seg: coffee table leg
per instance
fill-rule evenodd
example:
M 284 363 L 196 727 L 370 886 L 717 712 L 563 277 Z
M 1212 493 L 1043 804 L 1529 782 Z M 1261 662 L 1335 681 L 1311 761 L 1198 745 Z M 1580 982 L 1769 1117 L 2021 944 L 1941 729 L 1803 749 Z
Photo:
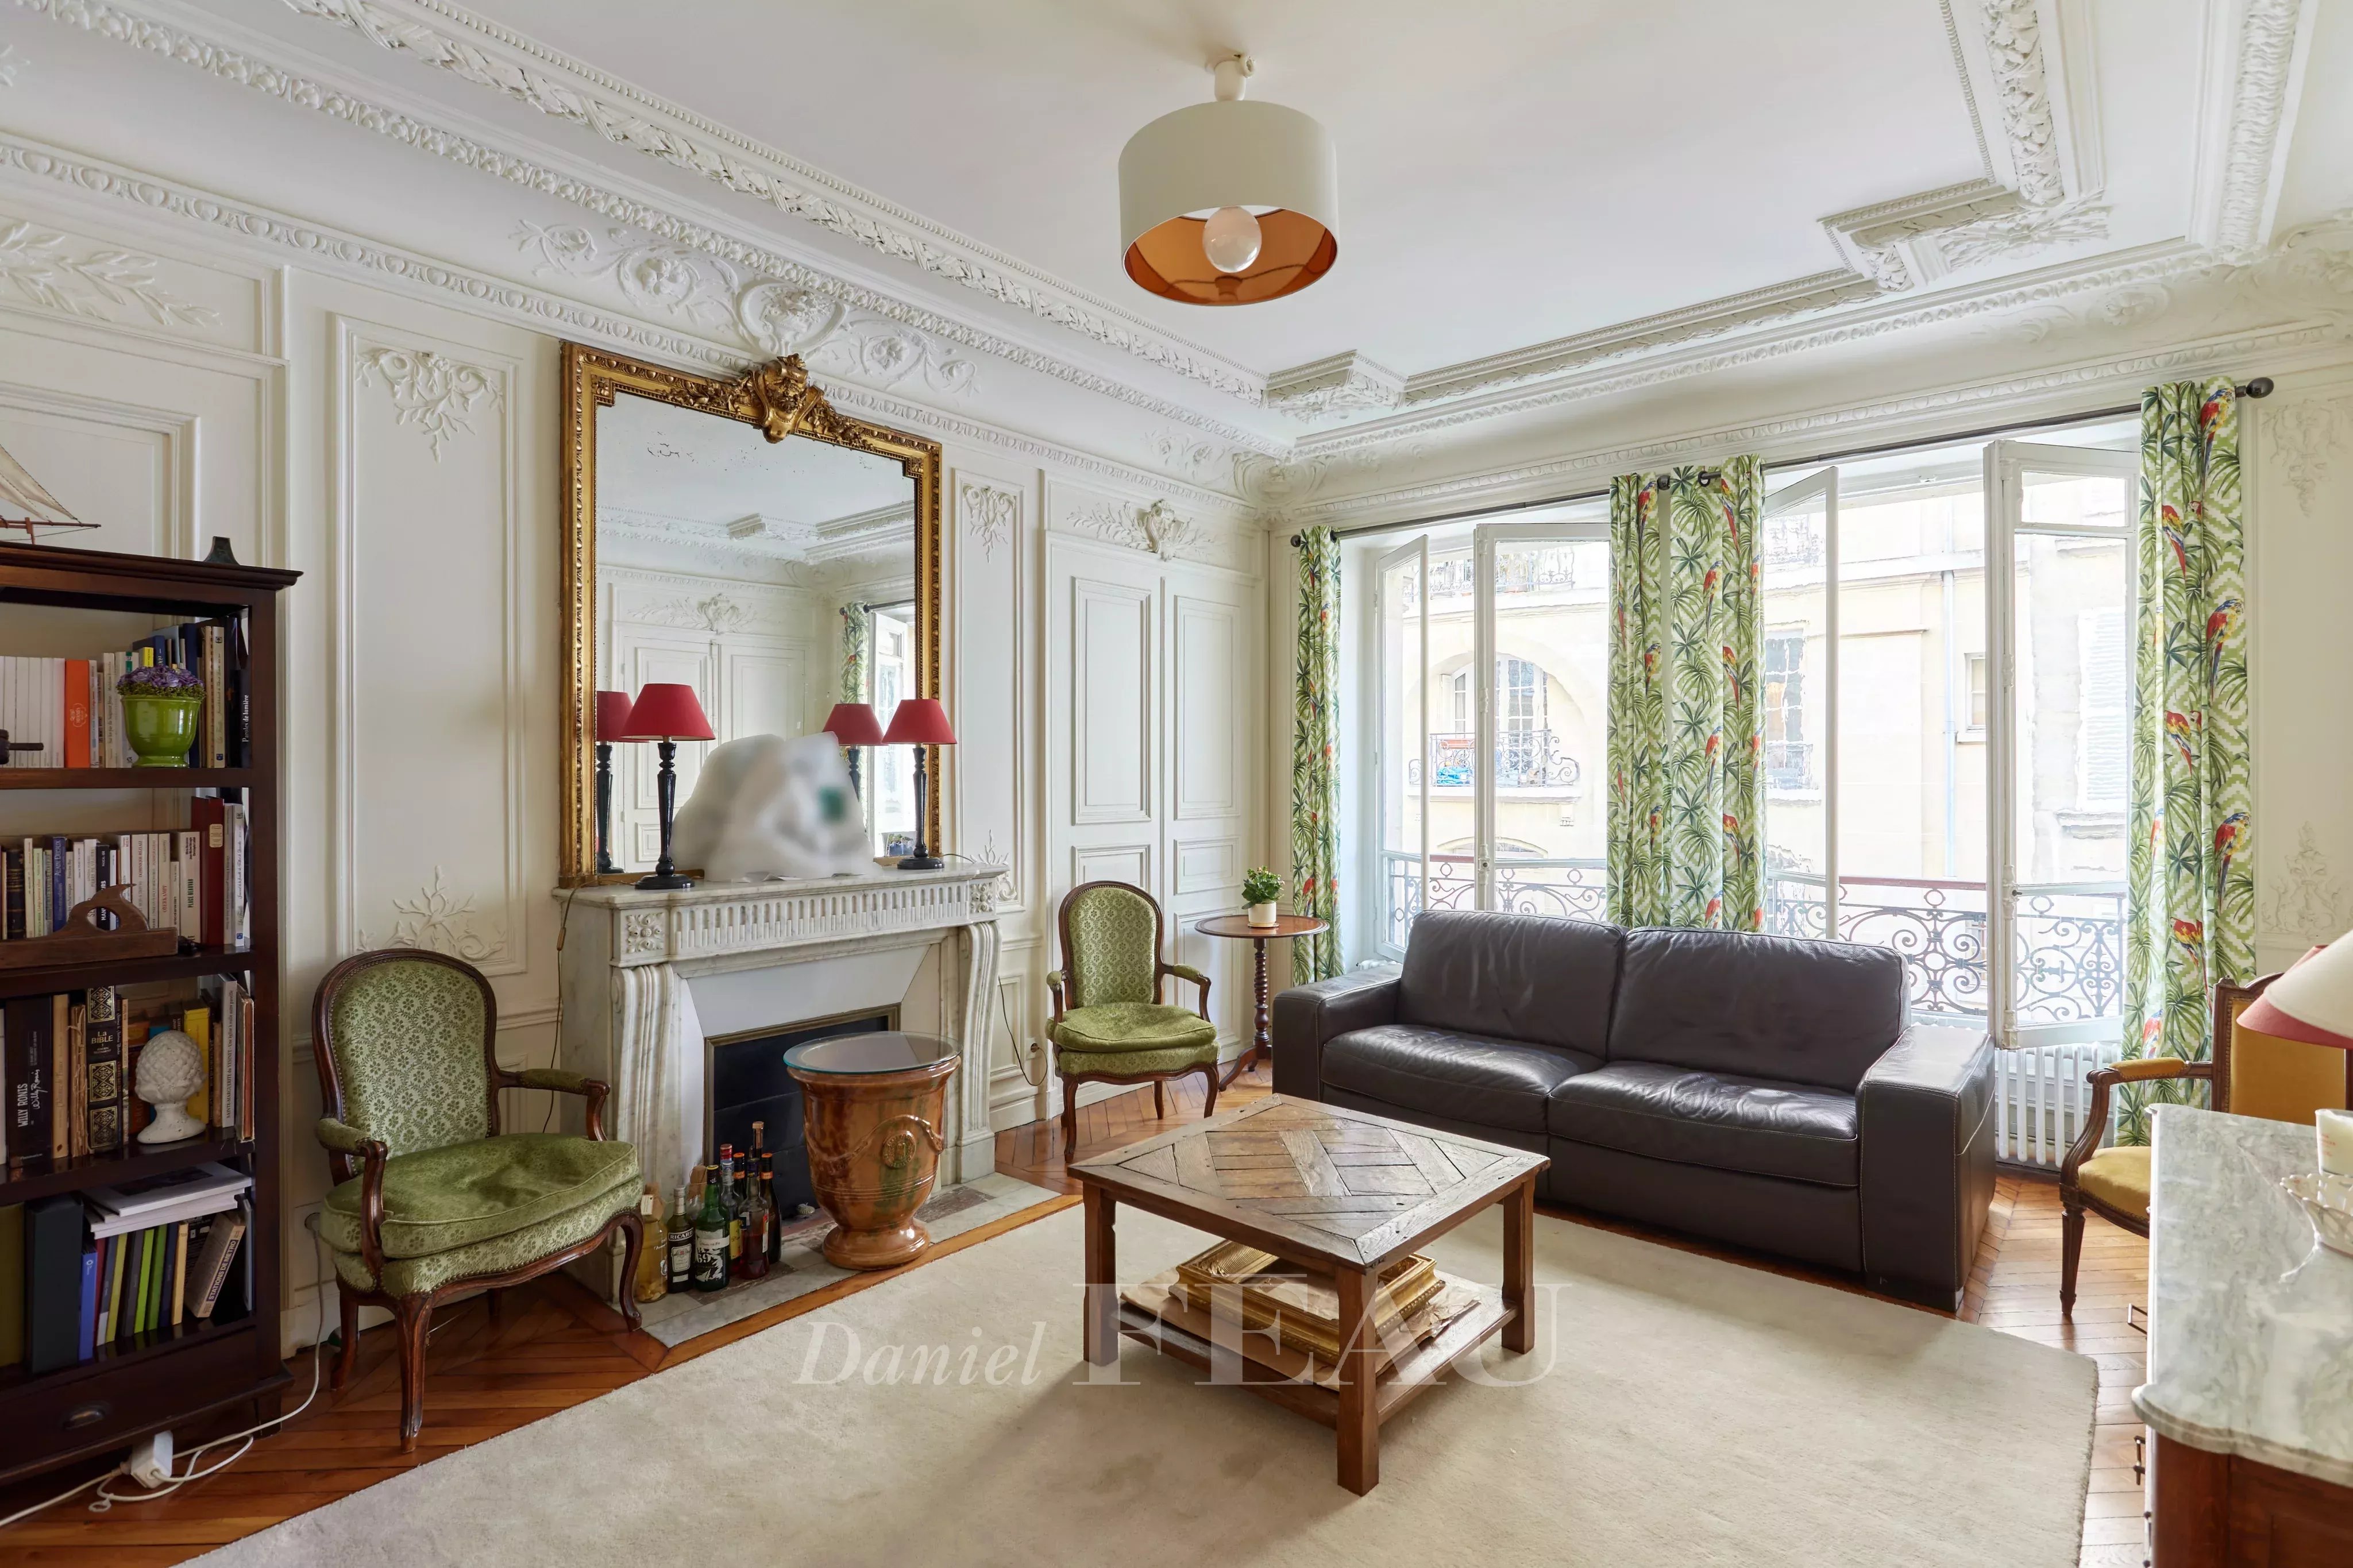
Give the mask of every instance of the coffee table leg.
M 1337 1439 L 1339 1484 L 1361 1497 L 1375 1488 L 1379 1482 L 1379 1430 L 1375 1360 L 1377 1344 L 1372 1323 L 1373 1279 L 1369 1271 L 1338 1269 L 1339 1321 L 1348 1337 L 1339 1367 Z
M 1118 1359 L 1117 1296 L 1114 1224 L 1115 1202 L 1093 1184 L 1082 1187 L 1085 1230 L 1085 1300 L 1082 1325 L 1083 1353 L 1089 1363 L 1109 1365 Z
M 1516 1310 L 1501 1336 L 1506 1352 L 1525 1354 L 1535 1347 L 1535 1325 L 1533 1268 L 1535 1187 L 1533 1176 L 1521 1182 L 1500 1200 L 1504 1210 L 1504 1276 L 1503 1288 L 1506 1303 Z

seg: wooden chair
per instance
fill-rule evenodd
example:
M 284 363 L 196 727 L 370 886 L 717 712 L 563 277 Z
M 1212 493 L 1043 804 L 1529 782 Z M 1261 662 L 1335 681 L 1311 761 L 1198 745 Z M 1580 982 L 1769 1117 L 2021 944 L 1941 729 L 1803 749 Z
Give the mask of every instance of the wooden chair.
M 1046 976 L 1054 1011 L 1047 1029 L 1063 1089 L 1062 1128 L 1066 1156 L 1076 1149 L 1077 1088 L 1089 1080 L 1124 1084 L 1153 1082 L 1155 1116 L 1166 1115 L 1164 1086 L 1168 1079 L 1200 1071 L 1207 1082 L 1207 1108 L 1214 1111 L 1218 1089 L 1218 1031 L 1208 1014 L 1209 978 L 1198 970 L 1162 960 L 1164 916 L 1156 901 L 1143 889 L 1113 881 L 1093 881 L 1072 888 L 1061 902 L 1058 920 L 1064 964 Z M 1172 976 L 1198 985 L 1198 1012 L 1163 1004 L 1163 981 Z
M 341 1392 L 355 1362 L 361 1306 L 385 1307 L 395 1314 L 402 1393 L 402 1448 L 412 1451 L 421 1427 L 426 1340 L 434 1307 L 522 1283 L 607 1247 L 616 1234 L 626 1241 L 622 1280 L 632 1280 L 642 1239 L 638 1206 L 643 1181 L 633 1147 L 605 1140 L 600 1118 L 608 1086 L 560 1069 L 502 1070 L 495 1058 L 496 1002 L 487 980 L 465 962 L 427 951 L 403 949 L 360 953 L 337 963 L 320 983 L 312 1008 L 314 1050 L 326 1114 L 316 1127 L 336 1182 L 320 1214 L 320 1233 L 332 1250 L 339 1293 L 342 1342 L 332 1386 Z M 513 1087 L 581 1095 L 586 1100 L 586 1136 L 500 1132 L 499 1091 Z M 640 1317 L 626 1282 L 620 1306 L 633 1331 Z
M 2063 1160 L 2059 1182 L 2063 1208 L 2062 1312 L 2072 1315 L 2086 1210 L 2144 1239 L 2148 1236 L 2152 1152 L 2148 1145 L 2100 1147 L 2109 1125 L 2111 1091 L 2117 1084 L 2192 1079 L 2208 1084 L 2210 1107 L 2217 1111 L 2231 1112 L 2235 1077 L 2233 1056 L 2238 1015 L 2278 976 L 2266 974 L 2245 985 L 2217 984 L 2212 994 L 2212 1044 L 2210 1060 L 2198 1063 L 2163 1057 L 2136 1058 L 2094 1071 L 2087 1079 L 2092 1091 L 2084 1130 Z

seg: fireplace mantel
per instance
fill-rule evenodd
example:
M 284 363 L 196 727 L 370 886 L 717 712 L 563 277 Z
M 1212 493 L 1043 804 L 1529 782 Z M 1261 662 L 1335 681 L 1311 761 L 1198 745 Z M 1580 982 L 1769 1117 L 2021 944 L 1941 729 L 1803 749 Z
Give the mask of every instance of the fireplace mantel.
M 667 1195 L 703 1155 L 707 1010 L 762 1013 L 738 1024 L 783 1026 L 844 1010 L 840 1005 L 803 1004 L 802 993 L 832 994 L 878 984 L 902 986 L 890 994 L 851 994 L 854 1005 L 901 1006 L 904 1027 L 942 1035 L 958 1044 L 962 1064 L 950 1087 L 941 1181 L 964 1182 L 994 1170 L 994 1140 L 988 1114 L 990 1009 L 997 952 L 995 901 L 1004 868 L 962 863 L 934 872 L 874 871 L 822 879 L 703 885 L 678 891 L 641 891 L 623 884 L 557 890 L 564 932 L 560 954 L 564 1065 L 613 1085 L 606 1116 L 609 1135 L 638 1144 L 643 1168 Z M 748 974 L 812 965 L 797 973 Z

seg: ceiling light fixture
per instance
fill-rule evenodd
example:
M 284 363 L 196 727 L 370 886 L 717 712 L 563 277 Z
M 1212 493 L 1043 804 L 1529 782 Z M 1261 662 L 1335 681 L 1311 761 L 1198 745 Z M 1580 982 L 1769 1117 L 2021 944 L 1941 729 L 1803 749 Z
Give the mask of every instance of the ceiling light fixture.
M 1124 268 L 1137 285 L 1163 298 L 1206 306 L 1250 304 L 1293 294 L 1324 276 L 1336 260 L 1337 161 L 1329 135 L 1316 121 L 1294 109 L 1243 100 L 1245 80 L 1256 68 L 1249 57 L 1238 55 L 1209 63 L 1216 79 L 1216 100 L 1174 111 L 1149 123 L 1128 141 L 1119 163 Z

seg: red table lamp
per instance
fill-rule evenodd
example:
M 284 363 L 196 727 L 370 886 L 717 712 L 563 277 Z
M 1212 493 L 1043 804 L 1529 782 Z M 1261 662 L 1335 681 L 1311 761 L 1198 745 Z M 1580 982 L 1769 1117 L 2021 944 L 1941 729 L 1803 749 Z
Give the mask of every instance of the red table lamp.
M 860 794 L 860 749 L 884 744 L 883 730 L 871 706 L 864 701 L 836 702 L 821 728 L 822 732 L 829 733 L 847 752 L 853 794 Z
M 596 872 L 608 875 L 619 869 L 612 860 L 609 848 L 609 830 L 612 784 L 610 746 L 622 739 L 633 703 L 628 692 L 600 689 L 596 693 Z
M 955 737 L 938 700 L 913 698 L 899 701 L 881 743 L 891 745 L 907 744 L 914 747 L 916 804 L 915 852 L 897 862 L 900 869 L 928 870 L 943 868 L 945 860 L 931 853 L 925 836 L 928 818 L 928 747 L 955 743 Z
M 641 889 L 670 890 L 693 887 L 693 879 L 676 874 L 672 858 L 672 836 L 676 783 L 674 770 L 676 742 L 712 740 L 715 735 L 691 687 L 681 683 L 649 682 L 640 689 L 619 740 L 659 742 L 659 770 L 658 779 L 660 852 L 655 871 L 634 884 Z

